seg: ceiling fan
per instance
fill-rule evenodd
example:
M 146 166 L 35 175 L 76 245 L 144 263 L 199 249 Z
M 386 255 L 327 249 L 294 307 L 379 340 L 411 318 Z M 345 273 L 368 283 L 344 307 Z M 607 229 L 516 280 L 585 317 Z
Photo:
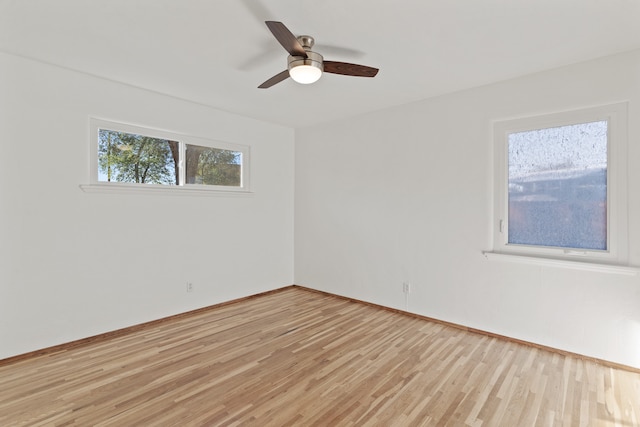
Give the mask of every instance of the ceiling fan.
M 289 54 L 288 61 L 288 69 L 279 73 L 262 83 L 258 88 L 266 89 L 290 77 L 298 83 L 307 84 L 313 83 L 319 79 L 323 72 L 350 76 L 373 77 L 378 73 L 378 69 L 362 65 L 333 61 L 324 61 L 323 56 L 311 50 L 314 44 L 313 36 L 303 35 L 296 38 L 282 22 L 274 21 L 265 21 L 267 26 L 279 42 Z

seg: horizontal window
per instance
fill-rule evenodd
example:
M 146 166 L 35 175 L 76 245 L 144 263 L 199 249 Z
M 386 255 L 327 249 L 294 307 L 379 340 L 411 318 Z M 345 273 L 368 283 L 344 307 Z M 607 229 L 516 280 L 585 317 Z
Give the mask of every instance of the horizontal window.
M 160 187 L 198 188 L 204 190 L 248 191 L 249 147 L 171 133 L 169 132 L 95 119 L 91 120 L 92 183 L 128 187 Z

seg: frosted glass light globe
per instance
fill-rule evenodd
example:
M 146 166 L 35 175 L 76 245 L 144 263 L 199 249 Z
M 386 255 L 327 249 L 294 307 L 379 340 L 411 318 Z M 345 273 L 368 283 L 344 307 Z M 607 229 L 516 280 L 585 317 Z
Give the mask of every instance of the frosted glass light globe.
M 292 67 L 289 71 L 290 77 L 298 83 L 303 84 L 310 84 L 315 82 L 320 79 L 322 73 L 321 69 L 315 66 L 311 65 L 297 65 L 299 66 Z

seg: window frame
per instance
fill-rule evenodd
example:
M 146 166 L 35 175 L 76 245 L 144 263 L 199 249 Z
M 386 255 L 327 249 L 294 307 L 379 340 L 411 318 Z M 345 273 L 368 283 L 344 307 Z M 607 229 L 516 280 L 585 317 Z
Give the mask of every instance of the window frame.
M 627 210 L 627 101 L 619 103 L 542 115 L 495 121 L 493 125 L 494 157 L 495 164 L 494 186 L 493 243 L 493 253 L 529 257 L 603 264 L 628 265 Z M 509 134 L 592 122 L 607 121 L 607 209 L 606 207 L 607 250 L 594 250 L 515 244 L 509 244 L 508 227 L 509 222 L 508 165 Z
M 199 193 L 203 194 L 226 193 L 250 193 L 250 146 L 237 144 L 204 138 L 136 125 L 95 118 L 91 117 L 89 121 L 90 137 L 90 186 L 80 186 L 84 191 L 103 190 L 110 191 L 119 190 L 128 191 L 157 192 L 162 191 Z M 184 156 L 186 145 L 193 145 L 211 148 L 240 152 L 242 156 L 240 186 L 211 185 L 199 184 L 182 184 L 174 185 L 120 182 L 108 182 L 99 180 L 99 133 L 101 129 L 140 135 L 179 142 L 180 152 L 181 157 L 179 162 L 180 174 L 184 179 L 185 161 Z

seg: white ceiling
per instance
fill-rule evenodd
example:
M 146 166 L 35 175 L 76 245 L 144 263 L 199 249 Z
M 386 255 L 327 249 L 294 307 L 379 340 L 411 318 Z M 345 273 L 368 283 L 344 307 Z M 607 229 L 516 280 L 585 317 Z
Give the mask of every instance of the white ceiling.
M 31 58 L 247 116 L 292 127 L 302 127 L 351 116 L 624 51 L 640 48 L 640 0 L 271 0 L 0 0 L 0 51 Z M 266 90 L 256 89 L 261 82 L 285 69 L 287 54 L 264 25 L 265 20 L 283 21 L 295 35 L 310 34 L 317 40 L 315 50 L 329 60 L 352 62 L 380 68 L 379 75 L 372 79 L 325 74 L 317 84 L 306 86 L 288 80 Z

